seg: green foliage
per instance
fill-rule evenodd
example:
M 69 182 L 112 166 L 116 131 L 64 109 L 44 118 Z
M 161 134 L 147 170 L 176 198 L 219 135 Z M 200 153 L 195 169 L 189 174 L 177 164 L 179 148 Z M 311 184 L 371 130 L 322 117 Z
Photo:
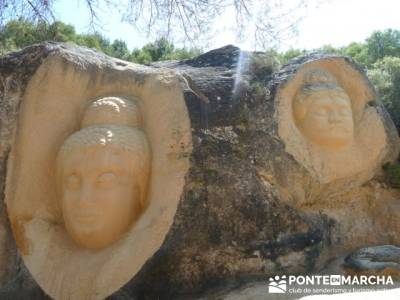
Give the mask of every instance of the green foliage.
M 134 50 L 131 55 L 130 60 L 134 62 L 143 64 L 147 64 L 153 61 L 172 60 L 178 60 L 189 59 L 198 56 L 203 52 L 197 48 L 185 49 L 187 48 L 175 48 L 171 42 L 164 38 L 161 38 L 152 43 L 149 43 L 143 46 L 141 50 L 137 49 Z
M 275 51 L 269 50 L 264 53 L 257 53 L 253 54 L 250 58 L 249 67 L 249 72 L 252 76 L 252 77 L 262 81 L 264 79 L 273 73 L 277 71 L 281 67 L 278 55 Z
M 77 36 L 74 27 L 70 25 L 67 25 L 61 22 L 55 22 L 50 25 L 44 22 L 39 22 L 35 24 L 31 22 L 22 19 L 8 22 L 4 27 L 0 28 L 0 54 L 20 49 L 29 45 L 45 41 L 59 41 L 57 42 L 75 41 Z
M 132 52 L 132 53 L 129 60 L 136 63 L 143 64 L 149 64 L 151 61 L 152 63 L 152 58 L 149 52 L 143 51 L 139 49 L 134 49 Z
M 371 34 L 371 36 L 366 39 L 366 44 L 369 57 L 372 63 L 373 63 L 386 56 L 390 56 L 399 57 L 400 55 L 400 31 L 391 29 L 388 29 L 384 31 L 376 31 Z
M 174 50 L 174 45 L 164 38 L 161 38 L 154 42 L 155 43 L 150 43 L 146 45 L 142 48 L 142 51 L 149 53 L 149 54 L 153 61 L 165 60 L 165 57 L 169 56 Z
M 112 56 L 116 57 L 123 60 L 129 60 L 130 56 L 130 53 L 128 48 L 125 42 L 121 40 L 115 40 L 111 45 L 111 50 Z
M 162 56 L 162 60 L 179 60 L 190 59 L 200 55 L 201 53 L 202 55 L 202 50 L 198 48 L 191 48 L 187 49 L 185 48 L 181 48 L 179 49 L 175 49 L 174 51 L 163 57 Z
M 8 23 L 1 31 L 1 41 L 7 40 L 12 43 L 15 48 L 19 48 L 37 42 L 39 35 L 37 31 L 35 26 L 27 21 L 22 20 L 20 21 L 12 21 Z
M 20 21 L 14 21 L 8 22 L 4 28 L 1 28 L 0 35 L 1 47 L 0 54 L 1 54 L 18 49 L 30 44 L 37 42 L 38 37 L 38 33 L 34 25 L 29 22 L 22 20 Z
M 331 45 L 323 45 L 322 47 L 315 50 L 316 52 L 328 54 L 343 55 L 344 55 L 344 49 L 342 48 L 336 48 Z
M 366 45 L 367 44 L 353 42 L 348 45 L 348 46 L 344 48 L 344 55 L 350 56 L 351 57 L 359 64 L 365 67 L 370 64 L 370 59 L 368 55 L 368 49 Z
M 314 50 L 314 51 L 329 54 L 346 55 L 351 57 L 358 63 L 365 68 L 372 68 L 372 65 L 376 62 L 387 56 L 400 57 L 400 30 L 388 29 L 384 31 L 375 31 L 366 39 L 364 43 L 353 42 L 344 47 L 336 48 L 330 45 L 325 45 L 320 48 Z M 283 53 L 279 54 L 280 63 L 285 64 L 291 59 L 298 56 L 306 54 L 306 50 L 295 49 L 291 49 Z
M 57 21 L 49 25 L 44 22 L 39 22 L 35 23 L 22 19 L 8 22 L 6 25 L 0 28 L 0 55 L 23 48 L 29 45 L 46 41 L 69 42 L 95 49 L 117 58 L 143 64 L 148 64 L 153 61 L 178 59 L 179 60 L 192 58 L 202 53 L 200 49 L 194 48 L 190 49 L 182 48 L 175 48 L 171 42 L 164 38 L 159 39 L 152 43 L 146 45 L 140 49 L 134 49 L 131 53 L 128 48 L 126 42 L 118 39 L 113 41 L 112 43 L 98 32 L 87 34 L 77 34 L 73 26 Z
M 292 59 L 299 56 L 303 55 L 307 52 L 305 50 L 295 49 L 290 49 L 283 53 L 277 55 L 282 65 L 287 63 Z
M 60 42 L 74 41 L 76 38 L 76 34 L 75 29 L 73 26 L 62 23 L 62 22 L 57 21 L 52 24 L 48 26 L 44 23 L 39 23 L 38 28 L 39 26 L 38 31 L 43 33 L 43 40 L 50 40 Z
M 400 57 L 387 56 L 376 62 L 372 66 L 370 70 L 368 70 L 368 75 L 371 80 L 375 86 L 382 101 L 384 105 L 390 114 L 397 128 L 400 128 Z
M 71 41 L 79 45 L 88 47 L 94 49 L 98 50 L 102 50 L 101 47 L 101 45 L 98 39 L 97 40 L 97 35 L 93 34 L 86 34 L 84 35 L 79 35 L 75 40 Z
M 373 64 L 377 62 L 385 57 L 389 56 L 396 57 L 400 57 L 400 31 L 391 29 L 388 29 L 384 31 L 375 31 L 366 39 L 364 43 L 358 43 L 354 42 L 349 44 L 347 47 L 344 47 L 344 54 L 352 57 L 354 60 L 365 68 L 369 69 L 373 68 Z
M 251 76 L 249 90 L 256 100 L 260 100 L 264 99 L 268 92 L 265 82 L 269 80 L 275 72 L 279 70 L 281 66 L 279 59 L 279 54 L 274 50 L 270 49 L 263 53 L 260 52 L 254 53 L 249 57 L 248 71 Z
M 396 163 L 389 165 L 384 165 L 383 168 L 385 176 L 385 179 L 386 181 L 391 187 L 400 188 L 400 166 L 399 162 L 396 162 Z

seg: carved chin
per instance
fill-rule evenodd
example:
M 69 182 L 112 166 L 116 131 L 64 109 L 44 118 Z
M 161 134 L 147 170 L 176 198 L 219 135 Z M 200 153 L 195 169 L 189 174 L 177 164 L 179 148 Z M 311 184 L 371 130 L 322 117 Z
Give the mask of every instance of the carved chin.
M 352 132 L 336 131 L 318 132 L 312 131 L 314 132 L 303 132 L 304 139 L 316 145 L 328 148 L 335 148 L 333 149 L 344 147 L 351 144 L 352 140 L 353 140 L 353 136 Z M 317 135 L 316 133 L 321 133 Z
M 71 239 L 80 247 L 90 249 L 97 250 L 108 247 L 110 245 L 121 238 L 122 233 L 115 233 L 111 235 L 104 232 L 102 224 L 94 223 L 85 224 L 79 223 L 71 226 L 73 227 L 66 225 L 67 231 Z
M 81 232 L 80 234 L 73 237 L 74 242 L 80 247 L 95 250 L 97 250 L 108 247 L 110 245 L 120 238 L 119 236 L 115 236 L 111 239 L 106 239 L 98 233 L 90 235 L 87 235 Z
M 302 130 L 303 135 L 306 140 L 316 145 L 328 148 L 332 148 L 336 149 L 350 145 L 353 140 L 353 130 L 341 127 L 339 128 L 331 128 L 328 130 L 319 129 L 319 131 L 315 130 Z
M 338 148 L 345 147 L 351 144 L 352 139 L 353 139 L 352 135 L 340 134 L 331 134 L 328 136 L 320 137 L 313 140 L 313 142 L 321 146 L 323 146 L 329 148 Z

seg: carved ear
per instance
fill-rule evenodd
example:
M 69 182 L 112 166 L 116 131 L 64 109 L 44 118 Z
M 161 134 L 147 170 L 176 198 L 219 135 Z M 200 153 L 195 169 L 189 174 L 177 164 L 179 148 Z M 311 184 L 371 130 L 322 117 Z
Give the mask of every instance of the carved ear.
M 146 156 L 143 159 L 142 163 L 142 167 L 141 169 L 143 174 L 139 174 L 140 185 L 139 189 L 140 193 L 140 204 L 143 210 L 146 209 L 149 204 L 148 193 L 150 183 L 151 173 L 151 157 L 152 157 L 150 145 L 149 145 L 146 137 L 143 137 L 143 142 L 145 145 Z

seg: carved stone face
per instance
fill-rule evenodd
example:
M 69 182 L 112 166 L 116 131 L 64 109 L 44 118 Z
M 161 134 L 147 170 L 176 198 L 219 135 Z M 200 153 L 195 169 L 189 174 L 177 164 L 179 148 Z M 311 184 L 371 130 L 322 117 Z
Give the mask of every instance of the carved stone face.
M 91 249 L 97 249 L 105 247 L 117 240 L 127 231 L 136 217 L 141 212 L 138 186 L 134 171 L 135 158 L 128 152 L 112 146 L 95 146 L 84 150 L 76 150 L 71 152 L 63 159 L 63 171 L 61 175 L 61 191 L 62 195 L 61 204 L 63 217 L 66 229 L 71 238 L 79 245 Z
M 348 144 L 352 141 L 354 132 L 354 126 L 353 117 L 350 99 L 344 91 L 333 89 L 324 89 L 320 90 L 312 90 L 303 95 L 303 102 L 307 103 L 307 108 L 302 118 L 297 117 L 296 120 L 299 128 L 305 137 L 312 142 L 321 146 L 329 147 L 333 148 L 342 147 Z M 295 116 L 300 114 L 295 112 Z

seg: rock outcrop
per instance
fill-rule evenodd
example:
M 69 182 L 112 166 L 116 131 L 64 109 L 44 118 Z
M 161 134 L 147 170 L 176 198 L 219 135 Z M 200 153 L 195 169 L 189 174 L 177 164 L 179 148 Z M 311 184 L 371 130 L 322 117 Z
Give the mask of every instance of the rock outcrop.
M 149 67 L 142 67 L 105 56 L 87 49 L 61 44 L 45 44 L 30 47 L 2 58 L 0 63 L 1 177 L 2 190 L 16 191 L 24 181 L 12 181 L 10 172 L 20 162 L 14 158 L 23 151 L 35 152 L 36 148 L 16 150 L 21 130 L 29 131 L 21 104 L 38 114 L 45 105 L 52 105 L 55 113 L 63 101 L 80 103 L 104 96 L 128 96 L 134 85 L 132 97 L 151 97 L 152 90 L 161 100 L 146 111 L 144 132 L 152 135 L 151 130 L 173 126 L 162 119 L 162 111 L 174 111 L 178 130 L 174 130 L 180 160 L 189 162 L 181 190 L 175 186 L 163 196 L 176 192 L 171 199 L 179 200 L 170 228 L 166 221 L 166 235 L 160 234 L 150 251 L 141 255 L 147 259 L 133 269 L 129 280 L 106 299 L 185 299 L 224 294 L 244 283 L 261 281 L 274 274 L 303 274 L 322 271 L 333 258 L 345 255 L 363 246 L 383 244 L 399 244 L 399 192 L 386 185 L 381 166 L 396 161 L 399 149 L 397 131 L 363 72 L 348 58 L 331 56 L 311 55 L 294 60 L 275 73 L 276 62 L 260 53 L 243 52 L 232 46 L 214 50 L 191 60 L 157 63 Z M 47 291 L 34 272 L 27 272 L 24 262 L 24 244 L 20 237 L 31 232 L 24 224 L 12 225 L 19 252 L 14 244 L 3 197 L 1 201 L 0 296 L 43 299 L 47 297 L 39 285 Z M 79 121 L 80 109 L 57 113 L 52 126 L 62 128 L 63 118 Z M 335 121 L 322 136 L 308 130 L 308 122 L 322 126 L 332 117 Z M 57 101 L 44 97 L 48 82 L 42 78 L 58 82 Z M 72 132 L 79 130 L 79 125 L 69 125 L 60 130 L 60 142 Z M 31 199 L 41 200 L 33 193 L 23 195 L 25 214 L 29 214 L 28 204 Z M 48 221 L 57 223 L 45 212 L 50 205 L 44 205 L 39 215 Z M 32 103 L 30 91 L 32 86 L 43 87 Z M 152 153 L 162 161 L 172 159 L 164 153 Z M 163 93 L 171 93 L 163 103 L 158 85 L 163 85 Z M 147 92 L 140 92 L 150 78 L 155 78 Z M 136 247 L 133 243 L 124 255 L 135 255 Z M 184 98 L 175 89 L 179 79 Z M 6 199 L 9 213 L 14 198 Z M 183 126 L 186 114 L 190 131 Z M 182 142 L 189 131 L 190 141 Z M 184 99 L 184 110 L 179 105 L 180 99 Z M 78 87 L 64 91 L 63 86 Z M 328 104 L 320 103 L 320 99 L 328 99 Z M 153 139 L 163 141 L 163 135 Z M 297 110 L 297 96 L 301 104 Z M 123 267 L 130 269 L 132 262 Z M 108 272 L 99 268 L 98 272 Z
M 392 245 L 384 245 L 380 246 L 362 248 L 357 250 L 346 257 L 344 267 L 356 273 L 368 272 L 375 273 L 391 273 L 396 276 L 396 280 L 400 278 L 400 248 Z

